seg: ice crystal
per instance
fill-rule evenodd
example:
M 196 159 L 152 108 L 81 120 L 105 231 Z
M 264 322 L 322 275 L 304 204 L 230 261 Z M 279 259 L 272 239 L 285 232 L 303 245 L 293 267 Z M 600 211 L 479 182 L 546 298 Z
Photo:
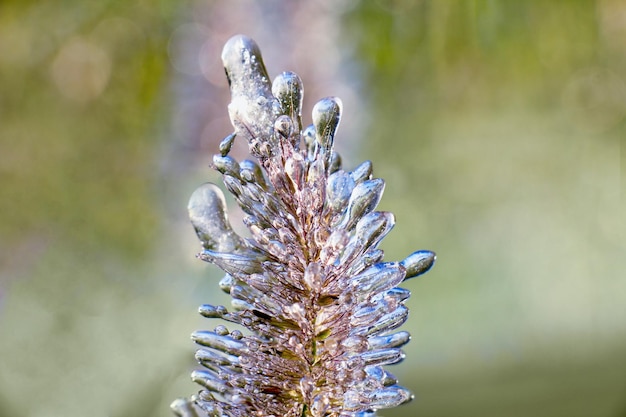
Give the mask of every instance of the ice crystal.
M 201 346 L 195 356 L 204 369 L 192 372 L 192 379 L 204 388 L 189 400 L 177 400 L 171 405 L 178 416 L 286 417 L 321 416 L 375 416 L 378 409 L 393 407 L 409 401 L 413 396 L 382 366 L 398 363 L 405 357 L 400 348 L 411 339 L 407 331 L 393 332 L 407 320 L 408 310 L 404 303 L 411 293 L 397 286 L 404 280 L 424 273 L 434 264 L 435 254 L 429 251 L 416 251 L 401 262 L 383 262 L 383 251 L 376 247 L 395 224 L 392 213 L 374 210 L 383 195 L 384 181 L 372 176 L 372 165 L 368 160 L 349 172 L 341 169 L 341 158 L 332 148 L 342 109 L 341 101 L 334 97 L 323 98 L 312 108 L 312 124 L 303 129 L 301 115 L 303 88 L 299 76 L 285 71 L 270 82 L 257 44 L 241 34 L 230 39 L 221 53 L 232 95 L 228 110 L 235 132 L 220 143 L 220 153 L 213 158 L 213 166 L 222 174 L 225 186 L 245 213 L 244 222 L 251 234 L 247 239 L 236 234 L 228 221 L 224 197 L 219 187 L 206 183 L 193 193 L 187 209 L 203 248 L 198 258 L 219 266 L 226 274 L 219 286 L 232 296 L 232 307 L 201 305 L 199 314 L 238 325 L 231 331 L 221 323 L 211 331 L 196 331 L 191 338 Z M 234 139 L 247 141 L 253 160 L 237 161 L 228 154 Z

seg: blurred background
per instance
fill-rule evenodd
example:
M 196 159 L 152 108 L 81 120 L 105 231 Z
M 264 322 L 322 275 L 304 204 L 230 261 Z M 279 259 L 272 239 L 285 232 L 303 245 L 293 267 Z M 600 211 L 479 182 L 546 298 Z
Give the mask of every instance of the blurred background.
M 200 183 L 220 180 L 207 166 L 219 140 L 231 132 L 226 109 L 230 97 L 219 57 L 223 43 L 235 33 L 245 33 L 260 43 L 271 78 L 285 70 L 294 70 L 305 80 L 305 121 L 314 102 L 327 94 L 342 97 L 345 112 L 336 143 L 349 170 L 367 158 L 387 185 L 381 208 L 395 212 L 398 224 L 383 245 L 389 260 L 401 259 L 418 248 L 437 251 L 439 264 L 423 278 L 409 282 L 411 317 L 405 326 L 413 335 L 404 363 L 391 369 L 416 395 L 415 402 L 381 413 L 386 416 L 455 417 L 625 417 L 626 407 L 626 2 L 619 0 L 568 0 L 540 1 L 468 0 L 172 1 L 3 0 L 0 4 L 0 417 L 79 417 L 170 416 L 169 402 L 197 391 L 188 376 L 194 365 L 190 331 L 216 326 L 195 314 L 199 303 L 228 303 L 216 288 L 221 272 L 193 257 L 200 248 L 186 215 L 187 198 Z M 239 157 L 246 152 L 240 143 L 234 151 Z

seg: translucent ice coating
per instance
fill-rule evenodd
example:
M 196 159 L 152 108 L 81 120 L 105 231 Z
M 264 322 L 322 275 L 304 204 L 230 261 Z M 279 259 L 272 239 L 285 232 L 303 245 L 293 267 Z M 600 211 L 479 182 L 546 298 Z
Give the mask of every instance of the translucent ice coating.
M 273 138 L 272 129 L 275 120 L 281 113 L 281 108 L 279 103 L 272 93 L 272 86 L 263 62 L 260 50 L 253 40 L 244 36 L 235 36 L 226 43 L 222 53 L 222 59 L 227 75 L 231 93 L 231 102 L 228 107 L 230 118 L 237 135 L 245 138 L 250 141 L 258 139 L 265 140 Z
M 343 106 L 338 98 L 322 98 L 312 109 L 312 125 L 302 128 L 302 82 L 296 74 L 285 72 L 270 83 L 258 46 L 248 37 L 236 36 L 227 42 L 222 56 L 233 97 L 228 109 L 235 132 L 220 143 L 220 153 L 213 158 L 213 165 L 223 176 L 224 185 L 246 214 L 244 222 L 250 232 L 250 238 L 238 237 L 228 223 L 223 195 L 216 185 L 203 184 L 190 198 L 189 215 L 204 248 L 199 257 L 220 267 L 226 274 L 219 286 L 233 297 L 232 307 L 202 305 L 199 312 L 205 317 L 221 319 L 246 330 L 230 330 L 223 324 L 193 333 L 192 338 L 201 347 L 195 357 L 205 369 L 194 371 L 191 378 L 203 389 L 189 400 L 178 400 L 171 406 L 178 416 L 291 417 L 314 416 L 375 416 L 378 409 L 394 407 L 413 398 L 383 366 L 400 362 L 405 357 L 400 348 L 411 339 L 406 331 L 393 332 L 406 321 L 408 310 L 404 304 L 410 292 L 397 287 L 403 280 L 423 274 L 434 264 L 434 252 L 416 251 L 401 262 L 383 262 L 383 252 L 376 247 L 396 223 L 392 214 L 375 210 L 384 190 L 384 181 L 372 177 L 372 165 L 368 160 L 351 172 L 342 170 L 340 156 L 332 149 Z M 255 160 L 237 161 L 228 155 L 233 140 L 246 140 Z

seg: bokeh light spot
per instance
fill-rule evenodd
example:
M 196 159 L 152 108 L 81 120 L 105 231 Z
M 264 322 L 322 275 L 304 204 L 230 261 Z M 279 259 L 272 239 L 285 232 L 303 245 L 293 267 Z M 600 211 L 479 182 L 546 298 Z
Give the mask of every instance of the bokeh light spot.
M 187 23 L 179 26 L 171 35 L 168 46 L 168 52 L 171 65 L 178 71 L 184 74 L 191 75 L 201 75 L 202 71 L 200 62 L 201 52 L 203 46 L 207 40 L 210 33 L 209 29 L 202 25 L 191 23 Z
M 108 54 L 96 44 L 81 38 L 77 37 L 69 40 L 62 46 L 51 66 L 51 76 L 56 86 L 63 95 L 72 100 L 82 103 L 91 101 L 99 97 L 105 89 L 110 78 L 112 63 Z

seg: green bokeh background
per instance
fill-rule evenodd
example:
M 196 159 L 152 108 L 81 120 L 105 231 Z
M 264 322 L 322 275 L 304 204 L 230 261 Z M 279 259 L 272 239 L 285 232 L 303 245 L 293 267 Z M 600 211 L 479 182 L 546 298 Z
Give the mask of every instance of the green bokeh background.
M 405 361 L 392 370 L 417 396 L 408 406 L 383 412 L 385 416 L 460 417 L 522 416 L 545 417 L 626 417 L 626 4 L 622 1 L 366 0 L 340 2 L 338 48 L 358 82 L 367 125 L 347 161 L 373 160 L 376 174 L 388 182 L 381 208 L 395 212 L 398 225 L 383 245 L 389 259 L 400 259 L 418 247 L 435 250 L 440 257 L 432 272 L 406 285 L 411 291 L 409 329 L 413 335 Z M 187 378 L 194 362 L 190 331 L 215 325 L 196 317 L 197 304 L 227 302 L 216 290 L 219 272 L 192 258 L 198 247 L 184 212 L 188 196 L 200 182 L 217 179 L 205 166 L 215 148 L 194 159 L 177 147 L 172 115 L 177 112 L 174 88 L 177 77 L 168 57 L 172 34 L 199 3 L 166 1 L 5 1 L 0 4 L 0 416 L 169 416 L 168 403 L 197 389 Z M 286 42 L 279 26 L 263 35 L 236 19 L 223 25 L 220 42 L 239 32 Z M 300 2 L 272 1 L 266 7 L 297 9 Z M 229 7 L 228 2 L 203 2 L 205 9 Z M 283 69 L 266 62 L 272 75 Z M 217 103 L 225 115 L 226 101 Z

